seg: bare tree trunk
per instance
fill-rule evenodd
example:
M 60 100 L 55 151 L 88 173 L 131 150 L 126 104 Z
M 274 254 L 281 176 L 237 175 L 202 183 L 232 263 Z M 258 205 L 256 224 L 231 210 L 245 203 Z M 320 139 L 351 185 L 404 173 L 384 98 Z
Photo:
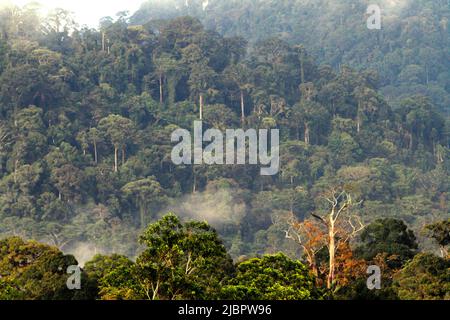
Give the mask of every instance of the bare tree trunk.
M 118 170 L 118 148 L 116 147 L 114 147 L 114 159 L 115 157 L 114 161 L 115 159 L 114 166 L 114 172 L 116 172 L 117 174 Z
M 361 101 L 358 101 L 357 119 L 357 133 L 360 133 L 361 127 L 361 118 L 360 114 L 361 106 L 362 105 Z
M 440 250 L 441 252 L 442 258 L 446 258 L 448 256 L 448 252 L 445 246 L 440 246 Z
M 307 123 L 305 123 L 305 144 L 309 145 L 310 143 L 310 131 L 309 124 Z
M 200 108 L 200 120 L 204 119 L 203 118 L 203 94 L 200 94 L 199 100 Z
M 195 169 L 193 166 L 193 193 L 195 194 L 197 190 L 197 185 L 196 187 L 197 182 L 196 171 L 195 173 Z
M 244 97 L 244 93 L 241 89 L 240 97 L 241 101 L 241 120 L 243 124 L 245 121 L 245 104 Z
M 360 133 L 361 127 L 361 121 L 359 113 L 358 112 L 357 121 L 357 133 Z
M 93 144 L 94 146 L 94 159 L 96 164 L 98 164 L 98 154 L 97 147 L 97 143 L 95 140 Z
M 327 280 L 327 288 L 331 290 L 335 277 L 335 257 L 336 253 L 335 240 L 335 227 L 333 218 L 334 214 L 330 216 L 329 235 L 329 272 Z

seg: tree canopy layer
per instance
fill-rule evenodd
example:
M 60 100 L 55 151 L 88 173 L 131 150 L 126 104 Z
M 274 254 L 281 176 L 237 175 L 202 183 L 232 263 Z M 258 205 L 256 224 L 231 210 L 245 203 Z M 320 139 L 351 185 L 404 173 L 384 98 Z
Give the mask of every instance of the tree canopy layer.
M 419 92 L 431 98 L 448 116 L 450 97 L 450 78 L 447 71 L 450 66 L 448 58 L 450 43 L 450 9 L 447 1 L 378 1 L 382 14 L 381 31 L 367 29 L 366 12 L 372 2 L 365 0 L 348 1 L 342 0 L 289 0 L 285 1 L 271 0 L 210 0 L 205 8 L 203 0 L 186 1 L 182 0 L 163 1 L 148 0 L 131 18 L 132 24 L 157 23 L 159 18 L 189 15 L 197 17 L 209 28 L 227 36 L 242 36 L 253 44 L 271 37 L 280 38 L 294 45 L 301 43 L 322 63 L 326 63 L 336 68 L 346 64 L 360 70 L 371 69 L 379 71 L 381 89 L 389 101 L 398 102 L 404 97 Z
M 187 298 L 218 297 L 225 278 L 235 271 L 232 262 L 282 252 L 290 259 L 302 259 L 301 265 L 276 255 L 268 287 L 241 292 L 228 283 L 230 290 L 251 297 L 315 297 L 302 265 L 310 267 L 318 287 L 327 281 L 327 289 L 335 293 L 358 275 L 348 271 L 352 265 L 360 272 L 367 262 L 384 258 L 388 268 L 401 269 L 421 250 L 447 256 L 450 178 L 449 100 L 449 15 L 447 1 L 414 1 L 387 20 L 383 32 L 368 32 L 364 26 L 365 1 L 350 3 L 342 1 L 210 1 L 205 9 L 194 0 L 174 11 L 160 5 L 148 15 L 146 5 L 132 17 L 102 18 L 99 29 L 79 28 L 66 10 L 57 10 L 42 18 L 36 6 L 0 8 L 0 235 L 35 239 L 89 260 L 94 253 L 106 255 L 104 273 L 93 272 L 94 295 L 106 298 Z M 175 165 L 171 159 L 171 134 L 180 127 L 193 133 L 193 122 L 202 118 L 204 129 L 280 129 L 280 173 L 273 177 L 261 176 L 258 165 Z M 0 278 L 0 286 L 11 296 L 21 296 L 16 278 L 10 281 Z M 305 277 L 305 287 L 288 286 L 287 282 L 294 277 Z M 291 266 L 295 270 L 278 279 L 275 273 Z M 270 258 L 248 262 L 250 270 Z M 169 210 L 179 215 L 158 220 Z M 237 268 L 245 283 L 248 271 Z M 306 242 L 295 237 L 310 232 Z M 47 297 L 44 293 L 30 293 L 29 297 Z M 171 273 L 159 272 L 170 263 Z M 203 221 L 186 225 L 185 220 Z M 147 231 L 138 243 L 138 234 Z M 337 192 L 331 199 L 330 190 Z

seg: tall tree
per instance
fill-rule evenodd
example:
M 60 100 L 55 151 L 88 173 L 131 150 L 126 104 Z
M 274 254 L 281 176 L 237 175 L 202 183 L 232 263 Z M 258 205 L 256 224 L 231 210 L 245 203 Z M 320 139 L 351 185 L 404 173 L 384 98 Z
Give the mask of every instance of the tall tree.
M 203 119 L 203 115 L 205 100 L 205 95 L 209 92 L 213 92 L 212 87 L 213 89 L 214 82 L 217 76 L 216 72 L 212 68 L 208 66 L 206 62 L 202 62 L 192 66 L 192 69 L 188 83 L 190 87 L 192 94 L 199 99 L 199 119 L 201 120 Z
M 328 235 L 327 242 L 329 267 L 328 265 L 327 288 L 330 289 L 334 288 L 336 277 L 336 255 L 337 249 L 347 243 L 359 233 L 364 227 L 360 217 L 354 213 L 354 209 L 359 203 L 355 202 L 350 193 L 342 189 L 332 188 L 322 194 L 320 198 L 325 199 L 325 207 L 321 210 L 311 214 L 317 219 L 324 228 Z
M 164 191 L 157 180 L 153 176 L 145 179 L 140 180 L 126 184 L 122 189 L 122 191 L 127 197 L 134 198 L 136 203 L 139 208 L 140 216 L 140 224 L 141 228 L 145 227 L 147 219 L 149 207 L 151 205 L 159 204 L 163 201 L 164 195 Z
M 106 118 L 102 119 L 99 123 L 99 129 L 107 136 L 114 147 L 114 172 L 118 172 L 118 167 L 119 149 L 122 148 L 122 165 L 125 161 L 125 153 L 127 144 L 131 142 L 133 138 L 134 130 L 134 125 L 132 121 L 119 115 L 111 115 Z
M 225 72 L 226 76 L 232 81 L 239 87 L 240 93 L 241 120 L 243 124 L 245 121 L 245 116 L 246 112 L 245 105 L 245 93 L 253 87 L 252 80 L 252 74 L 250 69 L 244 63 L 235 64 L 230 66 Z
M 213 299 L 218 297 L 221 288 L 232 274 L 234 270 L 233 264 L 216 232 L 205 222 L 190 222 L 183 224 L 173 213 L 165 216 L 160 220 L 150 225 L 142 235 L 139 241 L 147 247 L 137 259 L 136 264 L 136 271 L 138 282 L 142 287 L 146 297 L 151 300 L 165 299 L 169 300 L 180 299 Z
M 364 231 L 361 234 L 362 245 L 356 249 L 356 254 L 361 257 L 369 261 L 373 259 L 380 254 L 386 254 L 391 257 L 390 264 L 390 268 L 398 268 L 415 255 L 418 247 L 414 233 L 408 229 L 407 225 L 401 220 L 389 218 L 376 220 L 366 227 Z
M 156 72 L 158 77 L 159 85 L 159 89 L 160 103 L 163 104 L 164 102 L 164 98 L 165 94 L 164 89 L 164 84 L 167 80 L 167 76 L 171 73 L 176 72 L 178 68 L 178 64 L 176 60 L 170 55 L 166 53 L 161 54 L 161 55 L 153 57 L 153 62 L 156 67 Z

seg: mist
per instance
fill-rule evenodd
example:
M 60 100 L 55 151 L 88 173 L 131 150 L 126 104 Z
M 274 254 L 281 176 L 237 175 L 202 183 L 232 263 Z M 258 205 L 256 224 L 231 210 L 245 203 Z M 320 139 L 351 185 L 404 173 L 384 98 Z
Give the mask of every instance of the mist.
M 197 192 L 178 199 L 172 204 L 166 208 L 163 212 L 173 212 L 182 217 L 188 220 L 206 221 L 215 228 L 220 228 L 226 225 L 239 225 L 246 212 L 246 206 L 242 196 L 243 191 L 236 187 L 232 186 L 221 186 L 214 182 L 209 184 L 203 192 Z

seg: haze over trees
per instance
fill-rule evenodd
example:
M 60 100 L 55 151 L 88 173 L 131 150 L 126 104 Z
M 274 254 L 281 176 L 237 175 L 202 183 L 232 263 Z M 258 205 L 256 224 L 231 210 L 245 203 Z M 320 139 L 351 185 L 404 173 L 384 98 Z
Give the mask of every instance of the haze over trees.
M 448 299 L 448 239 L 450 153 L 449 10 L 447 1 L 416 1 L 392 11 L 382 32 L 369 33 L 365 28 L 365 1 L 276 1 L 210 1 L 205 10 L 197 0 L 175 9 L 150 2 L 129 18 L 125 14 L 102 19 L 99 29 L 78 28 L 67 11 L 58 10 L 43 18 L 33 6 L 0 9 L 0 237 L 0 281 L 0 298 L 55 299 L 278 299 L 363 298 Z M 261 176 L 258 165 L 205 166 L 177 166 L 171 162 L 171 133 L 180 127 L 192 131 L 193 121 L 202 119 L 205 128 L 280 129 L 280 173 L 272 177 Z M 87 286 L 79 294 L 65 290 L 66 266 L 80 262 Z M 365 283 L 368 265 L 382 266 L 384 290 L 369 293 Z

